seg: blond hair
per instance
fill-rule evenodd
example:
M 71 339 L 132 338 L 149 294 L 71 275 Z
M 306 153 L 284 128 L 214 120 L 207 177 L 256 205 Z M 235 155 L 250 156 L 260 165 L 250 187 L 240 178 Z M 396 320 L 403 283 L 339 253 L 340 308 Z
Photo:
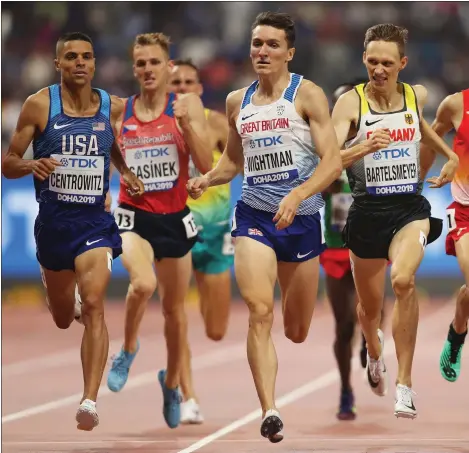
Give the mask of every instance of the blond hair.
M 162 33 L 146 33 L 137 35 L 135 39 L 133 48 L 140 46 L 155 45 L 159 45 L 163 49 L 165 53 L 169 56 L 169 50 L 171 42 L 170 41 L 170 37 Z

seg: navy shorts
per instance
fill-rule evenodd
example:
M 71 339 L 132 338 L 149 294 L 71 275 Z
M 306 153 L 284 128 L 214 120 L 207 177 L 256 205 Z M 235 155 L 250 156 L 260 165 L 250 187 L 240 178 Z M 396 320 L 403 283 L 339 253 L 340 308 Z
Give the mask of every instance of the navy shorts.
M 75 270 L 75 258 L 88 250 L 100 247 L 107 247 L 112 249 L 113 259 L 117 258 L 122 252 L 122 241 L 113 216 L 104 210 L 73 222 L 63 222 L 59 221 L 53 222 L 49 220 L 45 222 L 38 216 L 35 221 L 34 232 L 36 243 L 36 256 L 41 266 L 52 271 Z
M 262 243 L 273 249 L 276 254 L 278 261 L 289 262 L 303 262 L 318 256 L 326 249 L 325 239 L 322 232 L 321 219 L 319 212 L 313 215 L 299 215 L 295 216 L 293 223 L 288 227 L 282 230 L 277 230 L 273 221 L 275 214 L 269 212 L 256 209 L 239 200 L 234 210 L 233 225 L 231 235 L 234 237 L 246 236 Z

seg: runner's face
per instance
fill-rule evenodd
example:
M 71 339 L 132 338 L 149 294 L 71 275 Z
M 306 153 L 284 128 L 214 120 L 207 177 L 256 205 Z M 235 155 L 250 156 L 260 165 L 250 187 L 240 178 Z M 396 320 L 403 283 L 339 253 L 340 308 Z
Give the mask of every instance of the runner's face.
M 60 71 L 62 79 L 67 83 L 72 83 L 78 85 L 83 85 L 90 84 L 95 72 L 95 59 L 92 44 L 86 41 L 75 40 L 65 42 L 60 50 L 56 60 L 55 59 L 56 68 Z
M 255 28 L 252 33 L 251 47 L 250 54 L 253 66 L 256 73 L 261 75 L 279 72 L 286 66 L 288 62 L 292 60 L 295 51 L 294 47 L 289 50 L 285 32 L 286 31 L 269 26 L 261 25 Z
M 193 68 L 189 66 L 185 65 L 180 65 L 173 68 L 169 84 L 169 90 L 178 93 L 182 94 L 189 93 L 194 93 L 201 97 L 202 94 L 202 86 L 199 81 L 197 71 Z
M 153 45 L 135 46 L 133 53 L 134 61 L 134 75 L 138 81 L 142 89 L 146 91 L 153 91 L 159 89 L 162 85 L 166 87 L 172 67 L 172 63 L 170 63 L 168 56 L 161 46 L 157 44 L 151 44 Z
M 407 64 L 407 57 L 400 57 L 399 50 L 397 43 L 381 41 L 371 41 L 368 45 L 363 55 L 363 61 L 366 67 L 371 86 L 378 91 L 387 91 L 396 84 L 400 72 Z

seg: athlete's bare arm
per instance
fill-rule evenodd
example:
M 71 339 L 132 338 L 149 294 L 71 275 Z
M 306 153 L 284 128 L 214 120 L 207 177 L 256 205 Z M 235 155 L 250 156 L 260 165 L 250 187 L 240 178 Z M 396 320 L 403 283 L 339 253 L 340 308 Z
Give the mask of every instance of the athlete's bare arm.
M 26 160 L 22 158 L 35 136 L 39 135 L 46 128 L 48 119 L 49 109 L 49 100 L 48 89 L 45 88 L 27 98 L 20 113 L 15 132 L 14 133 L 8 150 L 2 164 L 2 174 L 9 179 L 14 179 L 23 177 L 32 173 L 36 178 L 42 181 L 46 179 L 54 170 L 56 166 L 60 166 L 61 163 L 51 158 L 46 158 L 35 160 Z
M 340 96 L 335 105 L 332 114 L 332 119 L 337 137 L 338 144 L 341 149 L 341 155 L 344 168 L 348 168 L 354 163 L 369 154 L 385 147 L 390 143 L 390 137 L 387 129 L 376 129 L 368 140 L 347 149 L 342 149 L 346 141 L 352 137 L 351 130 L 353 126 L 358 127 L 358 122 L 360 99 L 358 94 L 353 89 Z
M 188 192 L 192 198 L 196 199 L 200 197 L 206 189 L 210 186 L 222 185 L 230 182 L 241 170 L 244 164 L 244 158 L 241 138 L 237 130 L 236 121 L 240 111 L 241 104 L 246 88 L 229 93 L 226 102 L 226 114 L 229 126 L 226 147 L 220 159 L 214 168 L 203 176 L 191 179 L 187 185 Z
M 111 150 L 111 163 L 122 176 L 124 181 L 128 187 L 128 193 L 133 196 L 138 196 L 144 194 L 144 185 L 129 168 L 126 163 L 118 144 L 119 131 L 121 130 L 116 127 L 121 123 L 123 113 L 125 106 L 121 99 L 115 96 L 111 96 L 111 124 L 113 128 L 114 136 L 114 141 Z
M 295 189 L 303 200 L 323 191 L 334 181 L 341 176 L 342 168 L 342 162 L 337 139 L 331 119 L 329 111 L 329 105 L 326 97 L 323 91 L 320 87 L 309 81 L 304 81 L 301 85 L 297 96 L 300 112 L 305 115 L 309 123 L 311 136 L 317 153 L 321 159 L 317 168 L 309 179 Z
M 459 158 L 446 144 L 442 138 L 433 130 L 423 117 L 423 111 L 427 98 L 427 91 L 425 87 L 421 85 L 416 85 L 413 87 L 416 94 L 420 112 L 420 119 L 421 143 L 439 154 L 445 156 L 448 160 L 443 167 L 438 177 L 432 177 L 427 181 L 431 183 L 430 188 L 438 188 L 452 181 L 459 164 Z
M 438 136 L 442 137 L 450 131 L 458 128 L 462 119 L 463 105 L 463 98 L 462 93 L 459 92 L 448 96 L 442 101 L 437 110 L 436 117 L 431 126 Z M 436 153 L 433 149 L 423 144 L 422 145 L 420 151 L 420 162 L 422 179 L 424 179 L 435 161 Z
M 212 163 L 213 159 L 211 146 L 209 126 L 205 116 L 204 108 L 201 100 L 199 96 L 193 93 L 179 95 L 173 106 L 174 112 L 182 131 L 186 143 L 190 151 L 194 164 L 199 171 L 204 174 L 212 168 Z
M 211 110 L 208 119 L 210 129 L 216 141 L 216 148 L 221 152 L 223 152 L 226 146 L 228 137 L 229 127 L 228 121 L 226 117 L 223 113 L 217 111 Z

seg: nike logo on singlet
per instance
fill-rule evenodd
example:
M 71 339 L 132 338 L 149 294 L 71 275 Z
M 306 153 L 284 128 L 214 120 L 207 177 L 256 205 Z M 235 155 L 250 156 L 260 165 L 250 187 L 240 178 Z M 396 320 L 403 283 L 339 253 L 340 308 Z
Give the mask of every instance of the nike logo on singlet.
M 53 128 L 57 130 L 71 125 L 71 123 L 67 124 L 58 125 L 56 122 L 53 127 L 55 127 Z
M 254 113 L 250 115 L 243 116 L 242 119 L 243 121 L 257 114 L 258 113 L 260 112 L 255 112 L 257 113 Z
M 382 120 L 383 119 L 378 119 L 378 120 L 370 122 L 371 121 L 366 120 L 365 123 L 366 126 L 370 126 L 377 123 L 378 122 Z

